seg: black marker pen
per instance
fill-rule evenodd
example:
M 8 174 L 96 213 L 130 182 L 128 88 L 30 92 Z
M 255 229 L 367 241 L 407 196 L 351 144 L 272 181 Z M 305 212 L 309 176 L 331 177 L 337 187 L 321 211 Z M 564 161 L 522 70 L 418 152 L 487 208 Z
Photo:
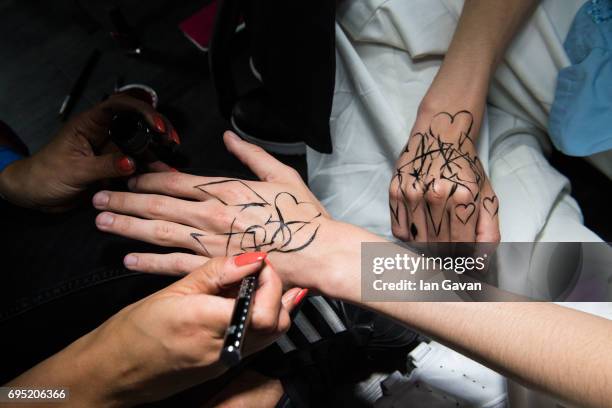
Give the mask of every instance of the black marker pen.
M 221 352 L 220 359 L 226 366 L 231 367 L 235 366 L 240 362 L 242 349 L 245 339 L 245 335 L 251 312 L 253 296 L 257 285 L 257 275 L 251 275 L 244 278 L 241 282 L 229 326 L 225 334 L 224 343 Z

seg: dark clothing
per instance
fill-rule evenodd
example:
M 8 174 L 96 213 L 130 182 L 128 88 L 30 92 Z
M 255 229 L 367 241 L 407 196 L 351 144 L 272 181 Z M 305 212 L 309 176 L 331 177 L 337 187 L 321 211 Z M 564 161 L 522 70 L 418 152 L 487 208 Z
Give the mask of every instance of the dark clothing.
M 311 147 L 323 153 L 331 153 L 332 149 L 330 137 L 329 121 L 331 113 L 335 79 L 335 20 L 336 2 L 332 0 L 300 1 L 272 0 L 246 0 L 245 18 L 247 31 L 251 40 L 254 65 L 261 75 L 265 89 L 277 103 L 278 109 L 294 123 L 304 126 L 300 129 L 296 128 L 302 135 L 304 141 Z
M 235 28 L 240 18 L 244 18 L 250 48 L 248 52 L 255 68 L 262 77 L 262 86 L 266 99 L 266 106 L 275 111 L 272 116 L 277 117 L 290 127 L 296 139 L 303 140 L 312 148 L 324 153 L 331 153 L 332 149 L 329 126 L 335 82 L 335 20 L 336 2 L 332 0 L 317 0 L 308 2 L 273 0 L 223 0 L 220 5 L 210 49 L 211 71 L 221 113 L 229 120 L 234 106 L 241 96 L 235 82 L 232 65 Z

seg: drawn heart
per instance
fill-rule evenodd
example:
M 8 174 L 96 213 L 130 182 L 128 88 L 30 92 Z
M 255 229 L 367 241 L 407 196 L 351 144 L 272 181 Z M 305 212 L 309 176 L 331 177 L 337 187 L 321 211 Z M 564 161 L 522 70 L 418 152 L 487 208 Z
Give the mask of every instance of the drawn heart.
M 460 204 L 456 205 L 455 210 L 455 214 L 458 219 L 465 225 L 469 220 L 474 213 L 476 209 L 475 205 L 473 203 L 470 203 L 466 204 Z
M 499 206 L 499 202 L 496 195 L 495 195 L 491 197 L 485 197 L 483 200 L 483 206 L 484 208 L 492 217 L 498 214 Z
M 471 113 L 467 111 L 459 111 L 453 115 L 447 112 L 441 112 L 434 116 L 431 122 L 429 131 L 432 136 L 441 138 L 443 140 L 460 140 L 462 145 L 465 139 L 469 139 L 473 123 L 473 117 Z
M 320 225 L 316 220 L 321 214 L 319 210 L 315 204 L 308 202 L 301 202 L 293 195 L 287 192 L 281 192 L 275 197 L 274 204 L 277 216 L 269 220 L 267 224 L 272 226 L 276 229 L 272 234 L 272 239 L 271 241 L 278 252 L 293 252 L 304 248 L 310 244 L 314 239 Z

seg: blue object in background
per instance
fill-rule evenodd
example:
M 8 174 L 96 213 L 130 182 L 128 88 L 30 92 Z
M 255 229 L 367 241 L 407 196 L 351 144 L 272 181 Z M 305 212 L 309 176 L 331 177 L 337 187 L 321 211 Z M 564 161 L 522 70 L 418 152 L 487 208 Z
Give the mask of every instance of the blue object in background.
M 564 44 L 565 49 L 572 63 L 569 67 L 560 70 L 557 82 L 556 92 L 549 119 L 549 132 L 552 140 L 556 147 L 567 155 L 576 156 L 585 156 L 612 149 L 612 0 L 590 0 L 583 5 L 576 15 Z
M 0 146 L 0 172 L 4 170 L 8 165 L 22 158 L 23 156 L 11 149 L 5 146 Z

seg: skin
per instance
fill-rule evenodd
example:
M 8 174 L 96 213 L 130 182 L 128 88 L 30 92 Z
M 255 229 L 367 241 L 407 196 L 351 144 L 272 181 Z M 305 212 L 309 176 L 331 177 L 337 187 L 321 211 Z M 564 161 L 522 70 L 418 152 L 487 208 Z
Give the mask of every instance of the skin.
M 236 285 L 244 277 L 260 270 L 249 327 L 249 334 L 243 351 L 247 354 L 260 350 L 271 343 L 290 326 L 289 314 L 294 306 L 294 299 L 299 291 L 298 287 L 283 293 L 281 280 L 270 264 L 259 261 L 238 267 L 232 258 L 219 257 L 205 263 L 179 281 L 156 293 L 123 309 L 98 328 L 74 342 L 65 349 L 37 365 L 6 385 L 10 387 L 30 387 L 44 384 L 46 388 L 70 388 L 70 406 L 97 407 L 132 406 L 161 399 L 220 375 L 227 368 L 217 361 L 233 309 Z M 20 402 L 14 406 L 25 406 Z
M 172 130 L 171 124 L 147 103 L 124 94 L 115 94 L 105 101 L 71 119 L 45 147 L 32 156 L 13 162 L 0 173 L 0 195 L 18 206 L 49 212 L 58 212 L 67 210 L 77 205 L 81 196 L 90 185 L 102 180 L 130 176 L 135 172 L 135 166 L 133 160 L 123 154 L 109 141 L 108 130 L 113 114 L 124 111 L 141 113 L 153 130 L 169 135 Z M 150 164 L 150 171 L 172 171 L 170 167 L 160 162 Z
M 404 241 L 433 242 L 498 242 L 500 238 L 498 211 L 500 205 L 489 180 L 477 158 L 476 144 L 482 122 L 490 81 L 512 38 L 537 4 L 537 0 L 515 0 L 500 2 L 484 0 L 466 0 L 458 25 L 441 67 L 421 103 L 408 141 L 396 163 L 396 168 L 390 184 L 389 197 L 392 231 L 395 236 Z
M 582 406 L 612 406 L 612 353 L 612 323 L 607 320 L 552 304 L 540 303 L 477 303 L 363 302 L 360 297 L 361 242 L 385 242 L 385 240 L 360 228 L 333 220 L 325 214 L 317 219 L 319 229 L 316 237 L 306 248 L 290 253 L 271 252 L 269 256 L 286 285 L 311 288 L 327 296 L 362 305 L 399 321 L 525 384 Z M 112 225 L 99 226 L 101 230 L 172 247 L 184 247 L 202 255 L 202 250 L 189 243 L 189 226 L 213 236 L 226 233 L 233 217 L 226 217 L 222 211 L 204 211 L 211 198 L 191 196 L 189 201 L 174 197 L 154 207 L 156 219 L 151 219 L 151 203 L 162 194 L 184 197 L 192 193 L 194 183 L 206 182 L 206 179 L 182 174 L 154 174 L 140 176 L 131 185 L 137 193 L 128 194 L 103 192 L 110 197 L 106 205 L 99 207 L 115 217 Z M 290 191 L 305 200 L 309 197 L 299 176 L 259 148 L 243 141 L 227 132 L 225 142 L 229 150 L 261 177 L 270 180 L 253 186 L 265 197 L 281 191 Z M 129 268 L 144 272 L 182 274 L 198 261 L 198 255 L 177 253 L 166 255 L 138 253 L 128 255 L 137 259 Z M 184 217 L 182 227 L 175 223 L 176 214 L 194 211 L 191 221 Z M 210 255 L 222 255 L 226 247 L 210 245 Z M 161 235 L 154 233 L 164 221 Z M 232 187 L 227 186 L 227 196 L 233 195 Z M 225 275 L 225 279 L 232 279 L 232 275 Z M 264 223 L 265 218 L 256 222 Z M 311 205 L 321 205 L 311 201 Z

